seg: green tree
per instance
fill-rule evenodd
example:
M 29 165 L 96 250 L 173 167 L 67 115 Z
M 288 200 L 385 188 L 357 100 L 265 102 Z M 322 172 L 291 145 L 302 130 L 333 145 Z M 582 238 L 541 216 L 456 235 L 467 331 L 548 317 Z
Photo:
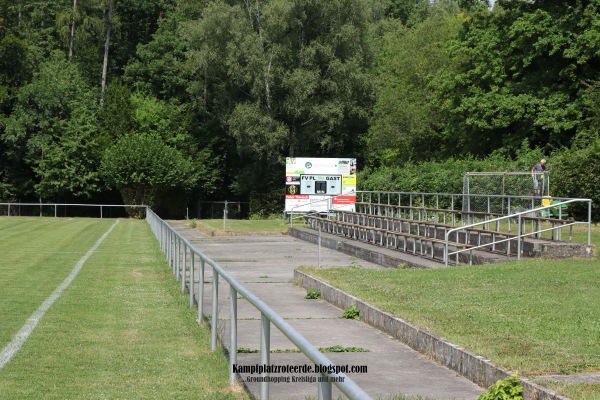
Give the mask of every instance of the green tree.
M 34 186 L 35 191 L 42 197 L 53 197 L 57 199 L 63 199 L 67 196 L 74 196 L 78 198 L 89 198 L 104 188 L 98 170 L 100 163 L 100 157 L 102 149 L 102 142 L 99 138 L 95 115 L 92 110 L 82 107 L 75 107 L 72 116 L 68 120 L 60 121 L 56 129 L 62 132 L 46 144 L 43 158 L 37 162 L 32 171 L 40 178 Z
M 188 119 L 184 110 L 173 101 L 165 101 L 159 100 L 151 96 L 136 93 L 132 95 L 131 102 L 133 111 L 132 118 L 133 129 L 138 132 L 156 135 L 162 139 L 166 144 L 180 150 L 188 150 L 193 151 L 192 148 L 196 148 L 189 133 Z
M 188 192 L 195 186 L 198 176 L 192 162 L 175 149 L 166 145 L 159 136 L 137 133 L 121 137 L 114 145 L 107 149 L 102 159 L 102 171 L 109 183 L 119 190 L 126 205 L 146 205 L 156 210 L 162 206 L 163 197 L 173 193 L 173 191 Z M 129 210 L 131 216 L 141 216 L 138 209 Z
M 117 80 L 108 85 L 105 95 L 104 103 L 99 112 L 99 121 L 103 132 L 107 140 L 115 140 L 125 134 L 132 132 L 134 129 L 134 106 L 132 102 L 132 94 L 128 86 Z
M 366 131 L 369 108 L 372 100 L 372 84 L 367 70 L 370 60 L 370 52 L 366 41 L 370 4 L 361 0 L 334 0 L 325 2 L 314 0 L 260 0 L 256 1 L 212 2 L 204 10 L 202 19 L 185 25 L 184 33 L 191 51 L 189 61 L 195 79 L 189 90 L 201 111 L 216 122 L 221 130 L 234 140 L 238 155 L 243 165 L 233 187 L 241 193 L 249 193 L 252 189 L 260 191 L 274 187 L 285 156 L 308 154 L 316 156 L 351 155 L 360 150 L 360 139 Z
M 448 42 L 456 37 L 465 19 L 456 5 L 452 2 L 443 1 L 429 6 L 428 17 L 410 27 L 404 26 L 400 21 L 394 20 L 381 23 L 383 33 L 377 41 L 377 100 L 374 106 L 367 144 L 370 155 L 370 163 L 389 165 L 399 165 L 409 161 L 423 161 L 444 155 L 447 131 L 436 104 L 436 93 L 432 88 L 432 82 L 440 71 L 450 68 L 452 60 L 445 50 Z
M 514 150 L 527 138 L 532 145 L 549 149 L 567 146 L 580 129 L 585 118 L 581 94 L 586 82 L 596 78 L 599 59 L 600 37 L 597 33 L 599 1 L 549 2 L 525 2 L 518 0 L 499 0 L 496 13 L 477 13 L 469 22 L 452 49 L 460 64 L 459 69 L 450 71 L 440 80 L 441 91 L 457 149 L 470 151 L 476 154 L 487 154 L 496 149 L 504 147 Z
M 40 66 L 39 72 L 35 73 L 32 82 L 22 87 L 19 91 L 14 109 L 10 116 L 5 122 L 5 129 L 0 138 L 4 145 L 4 155 L 11 162 L 11 173 L 7 178 L 14 189 L 14 193 L 24 196 L 35 194 L 39 199 L 57 198 L 69 193 L 88 197 L 98 189 L 96 172 L 98 165 L 93 161 L 98 159 L 96 146 L 98 133 L 96 118 L 97 113 L 96 92 L 88 87 L 79 73 L 76 65 L 69 63 L 61 53 L 55 53 L 53 58 Z
M 136 90 L 146 94 L 150 94 L 162 100 L 176 99 L 183 104 L 188 98 L 186 90 L 190 79 L 185 62 L 185 54 L 187 50 L 187 42 L 177 33 L 180 15 L 174 12 L 161 19 L 158 31 L 153 36 L 149 43 L 138 45 L 135 56 L 130 59 L 124 71 L 124 80 Z

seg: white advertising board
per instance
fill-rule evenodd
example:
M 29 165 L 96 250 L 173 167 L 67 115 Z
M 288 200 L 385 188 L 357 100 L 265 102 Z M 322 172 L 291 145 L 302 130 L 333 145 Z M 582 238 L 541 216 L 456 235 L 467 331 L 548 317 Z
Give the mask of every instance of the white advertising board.
M 331 208 L 354 211 L 356 199 L 356 158 L 323 158 L 287 157 L 286 162 L 286 179 L 285 212 L 309 212 L 313 211 L 324 212 Z

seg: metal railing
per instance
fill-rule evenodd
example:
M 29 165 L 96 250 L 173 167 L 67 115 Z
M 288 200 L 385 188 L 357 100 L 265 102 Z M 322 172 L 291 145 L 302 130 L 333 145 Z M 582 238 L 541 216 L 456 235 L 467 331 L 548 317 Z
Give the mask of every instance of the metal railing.
M 270 358 L 270 325 L 272 324 L 283 334 L 315 365 L 328 366 L 321 374 L 333 378 L 323 382 L 317 382 L 318 399 L 330 400 L 332 396 L 332 383 L 345 395 L 351 399 L 371 399 L 366 393 L 344 373 L 335 371 L 335 364 L 331 361 L 301 335 L 288 323 L 265 303 L 234 279 L 217 263 L 198 250 L 151 210 L 147 208 L 146 219 L 158 241 L 172 271 L 181 282 L 181 291 L 185 293 L 186 283 L 189 290 L 190 307 L 194 307 L 194 295 L 197 294 L 198 304 L 198 323 L 202 325 L 204 318 L 204 278 L 206 265 L 212 268 L 211 295 L 211 349 L 216 352 L 217 344 L 218 301 L 219 279 L 224 279 L 230 286 L 230 345 L 229 354 L 230 384 L 234 384 L 237 380 L 234 367 L 237 363 L 237 311 L 238 293 L 261 313 L 260 344 L 260 365 L 268 365 Z M 264 400 L 269 399 L 269 379 L 263 379 L 260 383 L 260 398 Z M 194 287 L 196 258 L 200 263 L 197 289 Z M 269 377 L 266 372 L 260 376 Z
M 587 225 L 587 247 L 591 246 L 591 222 L 592 200 L 588 199 L 572 199 L 565 201 L 538 208 L 479 222 L 454 228 L 446 231 L 445 236 L 445 247 L 444 260 L 445 266 L 448 266 L 448 261 L 451 255 L 455 255 L 458 263 L 458 254 L 466 252 L 471 252 L 476 249 L 493 247 L 498 244 L 517 240 L 517 260 L 521 260 L 522 242 L 525 237 L 532 236 L 539 236 L 544 232 L 558 230 L 571 226 L 578 225 Z M 464 230 L 471 229 L 492 224 L 498 224 L 505 220 L 509 221 L 517 219 L 517 234 L 513 237 L 506 238 L 493 241 L 484 244 L 469 246 L 469 248 L 449 252 L 449 236 L 455 232 L 458 239 L 458 232 Z M 563 205 L 577 202 L 588 203 L 588 218 L 587 222 L 577 221 L 572 220 L 568 221 L 559 218 L 558 221 L 566 221 L 558 226 L 552 226 L 549 228 L 534 229 L 530 232 L 524 232 L 524 221 L 526 216 L 528 220 L 531 214 L 537 214 L 544 210 L 549 210 L 553 208 L 561 209 Z M 465 233 L 465 241 L 468 241 L 468 235 Z
M 465 225 L 478 222 L 479 219 L 487 219 L 495 214 L 499 217 L 529 210 L 530 212 L 551 202 L 563 202 L 573 200 L 569 198 L 544 196 L 523 196 L 501 195 L 434 193 L 411 192 L 368 191 L 357 191 L 357 212 L 360 208 L 360 203 L 375 203 L 369 205 L 369 212 L 377 212 L 380 216 L 391 210 L 391 206 L 402 206 L 409 210 L 412 209 L 416 212 L 418 208 L 429 208 L 437 222 L 439 214 L 445 221 L 445 215 L 450 215 L 451 225 L 458 224 Z M 381 210 L 372 210 L 379 205 Z M 385 211 L 384 206 L 390 206 Z M 460 214 L 460 218 L 453 218 Z
M 119 209 L 123 209 L 121 214 L 127 215 L 126 208 L 139 208 L 146 209 L 146 205 L 118 205 L 96 204 L 40 203 L 0 203 L 0 215 L 11 216 L 52 216 L 56 217 L 73 216 L 77 216 L 76 212 L 68 213 L 66 208 L 76 209 L 84 209 L 92 212 L 92 214 L 85 212 L 78 214 L 87 216 L 92 215 L 104 219 L 106 209 L 110 209 L 109 214 L 112 214 L 112 210 Z M 111 218 L 114 216 L 110 215 L 107 217 Z
M 325 210 L 319 211 L 310 211 L 304 212 L 296 211 L 296 214 L 301 216 L 298 218 L 303 218 L 304 216 L 308 216 L 326 213 L 327 214 L 337 210 L 348 210 L 350 204 L 341 204 L 336 207 L 333 207 L 333 200 L 338 197 L 343 197 L 350 196 L 347 194 L 343 194 L 341 195 L 332 196 L 324 199 L 315 200 L 295 207 L 292 207 L 289 214 L 290 221 L 290 225 L 293 226 L 294 210 L 316 204 L 325 204 Z

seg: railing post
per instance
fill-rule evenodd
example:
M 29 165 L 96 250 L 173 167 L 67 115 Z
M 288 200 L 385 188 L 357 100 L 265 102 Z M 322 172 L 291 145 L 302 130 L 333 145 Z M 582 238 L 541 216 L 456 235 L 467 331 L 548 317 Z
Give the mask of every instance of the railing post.
M 517 246 L 517 260 L 520 260 L 522 243 L 521 244 L 522 236 L 522 228 L 523 230 L 522 223 L 522 216 L 520 213 L 518 216 L 518 230 L 517 241 L 518 239 Z
M 588 239 L 587 243 L 588 247 L 591 246 L 591 229 L 592 209 L 592 202 L 591 199 L 588 203 Z
M 168 241 L 167 245 L 168 251 L 168 265 L 172 270 L 173 271 L 172 249 L 172 231 L 169 229 L 167 233 L 167 241 Z
M 195 264 L 194 266 L 195 255 L 194 251 L 190 248 L 190 266 L 189 293 L 189 304 L 190 308 L 193 308 L 194 302 L 194 274 Z
M 180 238 L 176 237 L 176 264 L 175 262 L 176 267 L 175 272 L 177 282 L 178 281 L 179 281 L 180 268 L 181 256 L 181 242 Z
M 230 286 L 230 352 L 229 350 L 230 358 L 229 362 L 230 366 L 230 384 L 234 384 L 236 378 L 235 374 L 233 370 L 234 365 L 237 364 L 237 292 L 233 286 Z
M 172 230 L 171 232 L 171 263 L 172 273 L 175 274 L 175 268 L 176 264 L 175 259 L 176 241 L 175 234 Z
M 511 199 L 512 198 L 508 197 L 508 206 L 507 204 L 508 210 L 508 215 L 512 214 L 511 213 Z M 511 220 L 512 219 L 508 218 L 508 233 L 512 232 L 511 231 Z
M 261 324 L 260 347 L 260 364 L 263 366 L 269 365 L 270 361 L 270 322 L 266 315 L 261 312 Z M 260 400 L 269 400 L 269 384 L 268 379 L 263 379 L 263 382 L 260 383 Z M 265 378 L 269 375 L 267 372 L 262 372 L 261 377 Z
M 160 225 L 160 229 L 161 245 L 161 249 L 163 253 L 165 256 L 167 255 L 166 250 L 166 236 L 164 227 L 164 223 L 160 222 L 158 222 Z
M 318 382 L 318 399 L 321 400 L 331 400 L 332 396 L 332 386 L 331 382 L 327 380 L 328 381 Z M 325 375 L 321 375 L 322 377 L 327 378 L 327 376 Z
M 205 266 L 205 262 L 203 258 L 201 258 L 200 268 L 198 280 L 199 280 L 198 289 L 198 316 L 197 321 L 199 325 L 203 325 L 203 307 L 204 299 L 203 301 L 204 293 L 204 284 Z
M 212 303 L 211 326 L 211 351 L 215 351 L 217 347 L 217 334 L 218 312 L 218 292 L 219 276 L 213 267 L 212 288 Z
M 449 242 L 449 231 L 446 231 L 445 234 L 444 253 L 444 263 L 445 267 L 448 267 L 448 259 L 449 245 L 448 240 Z
M 319 221 L 318 226 L 318 268 L 320 268 L 321 264 L 321 224 Z
M 185 291 L 186 280 L 186 276 L 187 252 L 187 244 L 183 243 L 183 259 L 181 271 L 181 292 L 184 293 Z

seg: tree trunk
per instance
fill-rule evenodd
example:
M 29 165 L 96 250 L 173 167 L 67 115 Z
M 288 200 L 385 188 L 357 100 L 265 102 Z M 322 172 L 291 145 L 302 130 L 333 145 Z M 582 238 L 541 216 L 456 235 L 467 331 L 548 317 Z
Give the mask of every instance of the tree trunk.
M 111 31 L 112 22 L 113 6 L 114 0 L 110 0 L 109 5 L 108 15 L 107 17 L 106 34 L 104 51 L 104 55 L 102 75 L 101 90 L 100 105 L 103 106 L 104 95 L 106 87 L 107 78 L 108 62 L 109 51 Z
M 291 157 L 295 157 L 295 149 L 296 145 L 297 129 L 296 119 L 294 116 L 290 130 L 289 152 L 288 156 Z
M 273 116 L 271 102 L 271 92 L 269 78 L 271 73 L 272 61 L 273 57 L 267 55 L 267 52 L 263 35 L 261 23 L 260 5 L 260 1 L 256 0 L 255 7 L 255 11 L 253 11 L 249 0 L 245 0 L 245 3 L 250 20 L 251 26 L 258 34 L 264 61 L 263 68 L 263 75 L 265 90 L 265 106 L 269 114 L 269 119 L 272 123 Z M 256 20 L 256 26 L 254 23 Z
M 73 0 L 73 6 L 71 24 L 70 40 L 69 49 L 69 53 L 68 57 L 71 61 L 73 57 L 74 39 L 75 25 L 76 14 L 77 0 Z

